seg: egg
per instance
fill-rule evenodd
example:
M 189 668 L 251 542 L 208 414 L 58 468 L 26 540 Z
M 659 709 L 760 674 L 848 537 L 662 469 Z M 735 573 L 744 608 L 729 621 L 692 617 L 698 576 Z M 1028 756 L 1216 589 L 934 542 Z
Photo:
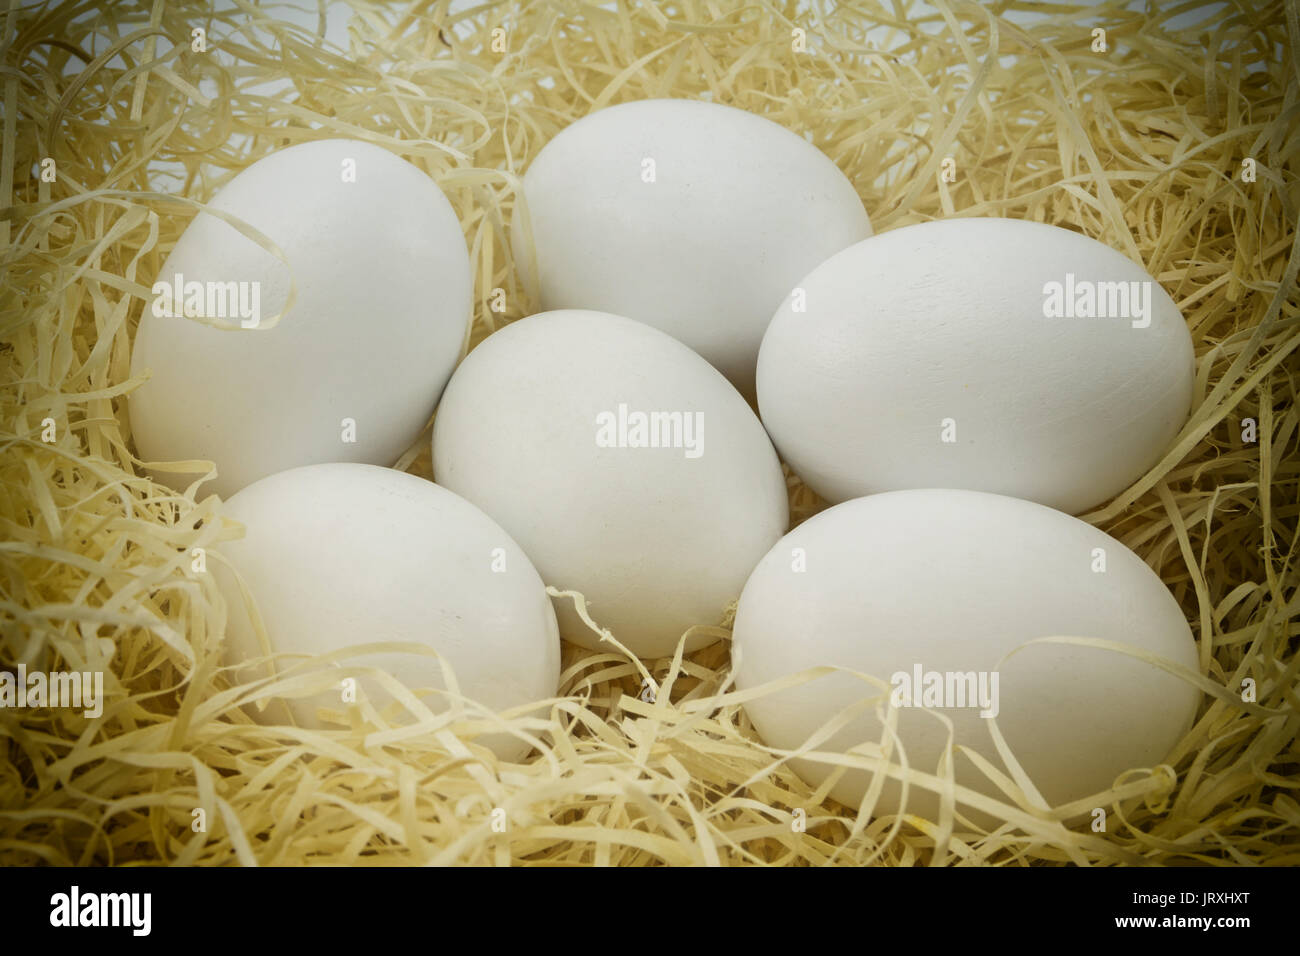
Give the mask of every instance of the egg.
M 1052 806 L 1108 789 L 1119 773 L 1160 763 L 1191 725 L 1200 695 L 1193 685 L 1149 663 L 1095 646 L 1027 642 L 1051 636 L 1109 640 L 1197 672 L 1197 649 L 1180 607 L 1154 572 L 1122 543 L 1082 521 L 1036 503 L 975 491 L 922 489 L 886 493 L 850 500 L 818 514 L 787 535 L 761 560 L 744 587 L 735 620 L 733 656 L 737 689 L 746 691 L 823 664 L 877 677 L 880 686 L 841 671 L 747 701 L 744 707 L 764 744 L 787 750 L 799 748 L 816 729 L 851 705 L 874 697 L 883 711 L 895 698 L 898 736 L 910 767 L 935 775 L 949 732 L 936 714 L 950 719 L 956 747 L 969 747 L 1005 773 L 988 726 L 995 723 L 1036 788 Z M 885 739 L 873 703 L 814 750 L 838 752 Z M 854 769 L 829 790 L 838 801 L 857 807 L 871 781 L 870 771 Z M 968 757 L 956 752 L 956 782 L 991 796 L 997 793 Z M 826 781 L 831 767 L 799 757 L 791 767 L 813 786 Z M 912 787 L 905 810 L 934 816 L 938 798 Z M 900 810 L 900 789 L 887 781 L 876 811 L 883 814 Z
M 244 526 L 244 538 L 220 544 L 220 555 L 247 585 L 271 645 L 265 647 L 257 636 L 235 577 L 222 561 L 210 560 L 229 611 L 225 650 L 227 663 L 243 681 L 269 676 L 272 671 L 253 661 L 270 653 L 317 655 L 364 643 L 403 642 L 425 645 L 441 654 L 452 668 L 461 694 L 498 712 L 554 697 L 559 680 L 560 648 L 556 618 L 541 578 L 520 548 L 499 525 L 462 498 L 424 479 L 391 469 L 356 463 L 327 463 L 291 469 L 257 481 L 225 501 L 223 514 Z M 433 656 L 394 652 L 347 658 L 341 665 L 383 668 L 436 711 L 446 710 L 447 698 L 430 692 L 445 688 L 441 666 Z M 285 701 L 299 725 L 316 729 L 327 726 L 317 715 L 318 709 L 346 710 L 341 688 Z M 478 739 L 507 760 L 523 756 L 530 746 L 501 732 Z M 376 679 L 360 677 L 357 696 L 382 711 L 393 700 Z M 272 721 L 286 716 L 274 707 L 265 712 Z
M 870 222 L 854 186 L 828 157 L 800 136 L 765 118 L 729 106 L 688 100 L 654 99 L 606 107 L 568 126 L 541 149 L 522 179 L 532 242 L 516 207 L 512 229 L 515 257 L 526 285 L 545 310 L 576 309 L 601 310 L 646 322 L 683 341 L 723 372 L 746 397 L 753 397 L 755 363 L 763 333 L 773 313 L 795 282 L 828 256 L 872 234 Z
M 758 403 L 764 423 L 782 457 L 807 484 L 832 503 L 876 492 L 923 487 L 965 488 L 1027 498 L 1076 515 L 1126 489 L 1160 459 L 1187 418 L 1193 394 L 1194 364 L 1191 336 L 1173 300 L 1140 266 L 1095 240 L 1055 226 L 1007 219 L 955 219 L 903 227 L 861 242 L 831 257 L 800 280 L 770 322 L 758 360 Z
M 131 373 L 149 378 L 129 399 L 129 419 L 140 457 L 145 462 L 212 460 L 219 474 L 207 488 L 225 497 L 260 478 L 296 466 L 333 460 L 389 465 L 420 435 L 459 356 L 470 319 L 471 273 L 464 236 L 451 206 L 429 175 L 384 149 L 361 141 L 334 139 L 304 143 L 269 155 L 240 172 L 216 194 L 209 207 L 253 226 L 283 251 L 289 267 L 222 218 L 203 211 L 188 225 L 164 264 L 136 334 Z M 291 271 L 297 295 L 290 309 L 276 324 L 270 320 L 285 307 Z M 153 470 L 158 481 L 178 482 L 173 472 Z
M 679 341 L 645 324 L 595 311 L 563 310 L 526 317 L 492 334 L 468 355 L 449 382 L 435 419 L 432 446 L 435 480 L 489 513 L 518 541 L 549 585 L 582 593 L 596 622 L 636 654 L 652 658 L 670 655 L 689 626 L 718 624 L 727 605 L 736 599 L 751 569 L 787 528 L 788 504 L 784 477 L 776 454 L 752 409 L 720 373 Z M 599 637 L 580 621 L 569 598 L 557 600 L 562 635 L 589 648 L 599 646 Z M 687 643 L 689 649 L 710 642 L 697 633 Z

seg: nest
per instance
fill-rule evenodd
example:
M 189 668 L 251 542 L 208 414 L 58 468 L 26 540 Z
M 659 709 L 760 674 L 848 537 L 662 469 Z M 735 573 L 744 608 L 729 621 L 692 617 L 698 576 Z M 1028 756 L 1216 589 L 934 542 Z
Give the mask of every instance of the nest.
M 45 2 L 4 16 L 3 271 L 0 311 L 0 666 L 104 672 L 103 714 L 63 708 L 0 708 L 0 862 L 12 864 L 624 864 L 825 865 L 1300 864 L 1300 658 L 1297 654 L 1297 391 L 1300 26 L 1294 5 L 1230 3 L 1191 17 L 1102 4 L 1088 14 L 1023 15 L 1016 1 L 903 14 L 891 3 L 854 0 L 822 9 L 764 0 L 743 4 L 492 3 L 453 15 L 447 2 L 353 3 L 344 48 L 268 5 L 213 12 L 208 3 L 159 1 L 94 7 Z M 1198 374 L 1192 416 L 1155 468 L 1086 519 L 1117 537 L 1155 568 L 1185 610 L 1198 643 L 1204 695 L 1195 724 L 1162 767 L 1134 768 L 1091 802 L 1108 810 L 1104 833 L 1006 798 L 983 829 L 954 814 L 879 816 L 831 802 L 756 738 L 730 683 L 727 642 L 667 661 L 638 662 L 612 641 L 599 653 L 566 646 L 562 684 L 546 718 L 492 716 L 466 702 L 393 721 L 358 706 L 323 732 L 257 724 L 245 711 L 279 693 L 319 683 L 330 662 L 300 663 L 276 685 L 233 685 L 220 660 L 226 608 L 209 575 L 194 572 L 190 555 L 241 533 L 203 486 L 211 462 L 182 463 L 175 492 L 144 477 L 126 418 L 131 337 L 165 256 L 197 209 L 230 177 L 270 151 L 328 135 L 372 140 L 430 173 L 453 203 L 465 229 L 477 282 L 470 344 L 535 308 L 518 282 L 507 233 L 522 168 L 564 126 L 605 105 L 652 97 L 706 98 L 757 113 L 810 138 L 858 187 L 877 232 L 941 217 L 1004 216 L 1058 224 L 1100 240 L 1145 266 L 1183 310 L 1195 344 Z M 473 737 L 503 724 L 539 745 L 524 763 L 501 763 Z M 394 466 L 431 478 L 427 431 Z M 825 506 L 790 475 L 795 522 Z M 949 788 L 930 768 L 907 768 L 913 788 Z

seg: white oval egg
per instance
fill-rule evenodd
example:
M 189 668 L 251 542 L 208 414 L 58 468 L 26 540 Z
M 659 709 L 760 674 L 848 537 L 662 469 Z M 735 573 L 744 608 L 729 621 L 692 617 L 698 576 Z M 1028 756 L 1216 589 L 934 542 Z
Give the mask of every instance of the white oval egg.
M 289 268 L 223 219 L 202 212 L 190 223 L 168 257 L 137 332 L 132 357 L 132 375 L 148 371 L 151 377 L 129 399 L 130 422 L 140 456 L 146 462 L 214 460 L 219 476 L 207 488 L 225 497 L 259 478 L 292 467 L 329 460 L 391 464 L 420 434 L 459 356 L 470 317 L 471 273 L 463 234 L 452 207 L 430 176 L 388 151 L 366 142 L 334 139 L 301 144 L 273 153 L 243 170 L 219 191 L 209 206 L 244 221 L 270 238 L 286 255 L 296 286 L 296 301 L 276 325 L 252 327 L 253 320 L 266 321 L 283 310 L 289 286 Z M 205 322 L 175 316 L 188 304 L 197 307 Z M 158 468 L 159 481 L 180 481 Z
M 1124 770 L 1156 766 L 1190 726 L 1200 697 L 1194 686 L 1144 661 L 1096 647 L 1048 643 L 1028 645 L 1003 662 L 1003 657 L 1028 640 L 1055 636 L 1112 640 L 1198 671 L 1196 648 L 1183 612 L 1157 575 L 1123 544 L 1082 521 L 1029 501 L 964 490 L 908 490 L 854 499 L 817 514 L 782 539 L 760 562 L 744 588 L 735 623 L 733 651 L 737 687 L 744 691 L 821 664 L 849 668 L 887 683 L 883 690 L 841 671 L 752 700 L 743 706 L 765 744 L 793 750 L 844 708 L 865 698 L 879 698 L 883 710 L 895 692 L 932 705 L 953 723 L 955 745 L 972 748 L 1006 774 L 983 713 L 989 712 L 1033 783 L 1052 806 L 1105 790 Z M 935 716 L 917 707 L 899 707 L 898 733 L 910 767 L 935 775 L 949 732 Z M 814 750 L 838 752 L 884 739 L 873 705 Z M 866 770 L 852 770 L 830 790 L 836 800 L 857 807 L 871 779 Z M 991 796 L 997 794 L 967 757 L 956 753 L 956 782 Z M 798 758 L 791 767 L 814 786 L 829 777 L 830 766 Z M 933 816 L 939 803 L 932 793 L 911 788 L 907 810 Z M 883 814 L 899 810 L 899 787 L 889 780 L 877 808 Z
M 808 485 L 832 503 L 881 491 L 923 487 L 966 488 L 1022 497 L 1077 514 L 1119 493 L 1156 463 L 1187 418 L 1194 384 L 1193 346 L 1187 327 L 1172 299 L 1137 264 L 1097 241 L 1055 226 L 1008 219 L 955 219 L 904 227 L 869 239 L 834 256 L 808 274 L 772 318 L 758 360 L 758 400 L 763 420 L 781 456 Z
M 226 659 L 231 666 L 272 653 L 321 654 L 358 644 L 392 641 L 426 644 L 449 661 L 462 694 L 498 712 L 555 696 L 559 678 L 560 648 L 557 624 L 544 584 L 522 550 L 497 523 L 454 493 L 416 476 L 377 466 L 335 462 L 292 469 L 257 481 L 225 501 L 223 514 L 246 526 L 244 538 L 221 544 L 219 550 L 247 584 L 272 646 L 262 649 L 235 580 L 219 560 L 210 562 L 229 607 Z M 345 660 L 343 665 L 384 668 L 413 691 L 444 689 L 443 673 L 436 657 L 379 652 Z M 319 728 L 318 708 L 346 709 L 339 691 L 288 700 L 287 704 L 300 726 Z M 509 760 L 524 755 L 529 746 L 507 734 L 488 734 L 478 740 Z M 358 679 L 359 694 L 380 710 L 389 705 L 391 695 L 370 677 Z M 447 701 L 439 694 L 420 694 L 431 710 L 444 711 Z M 242 680 L 269 675 L 265 668 L 236 668 Z
M 752 409 L 720 373 L 682 343 L 642 323 L 603 313 L 573 310 L 538 314 L 512 323 L 487 338 L 466 357 L 449 382 L 435 419 L 432 448 L 436 480 L 491 514 L 522 545 L 548 585 L 583 592 L 594 620 L 640 657 L 670 655 L 690 625 L 716 625 L 755 564 L 788 527 L 788 502 L 784 477 L 773 448 Z M 598 646 L 598 637 L 580 623 L 569 599 L 558 600 L 561 634 L 588 647 Z
M 762 117 L 728 106 L 687 100 L 655 99 L 606 107 L 565 128 L 537 154 L 522 181 L 534 242 L 529 246 L 517 210 L 512 232 L 517 263 L 527 286 L 540 297 L 542 309 L 597 309 L 646 322 L 680 339 L 715 365 L 748 397 L 753 397 L 755 362 L 765 327 L 793 284 L 826 257 L 872 234 L 869 220 L 854 187 L 832 161 L 802 137 Z

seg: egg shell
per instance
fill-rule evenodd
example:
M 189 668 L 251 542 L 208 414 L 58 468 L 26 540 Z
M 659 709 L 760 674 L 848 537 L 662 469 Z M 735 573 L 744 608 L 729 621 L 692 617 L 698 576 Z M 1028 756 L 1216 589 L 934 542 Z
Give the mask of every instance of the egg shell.
M 1151 664 L 1110 650 L 1063 644 L 1033 644 L 1002 660 L 1023 642 L 1056 635 L 1117 641 L 1197 672 L 1196 647 L 1183 613 L 1156 573 L 1119 541 L 1080 520 L 1032 502 L 972 491 L 927 489 L 895 492 L 855 499 L 821 512 L 788 534 L 761 560 L 744 588 L 735 623 L 733 650 L 737 688 L 747 690 L 821 664 L 852 669 L 887 682 L 884 690 L 842 671 L 750 701 L 743 705 L 764 743 L 792 750 L 849 704 L 878 696 L 883 710 L 896 686 L 906 690 L 919 665 L 925 673 L 972 673 L 992 691 L 992 672 L 998 672 L 996 724 L 1039 792 L 1052 805 L 1102 792 L 1125 770 L 1156 766 L 1190 727 L 1200 695 L 1193 685 Z M 1003 770 L 981 708 L 945 706 L 930 713 L 916 706 L 899 708 L 898 733 L 910 767 L 935 774 L 949 733 L 935 713 L 952 720 L 955 745 L 972 748 Z M 871 707 L 814 750 L 834 752 L 884 740 L 882 725 Z M 832 797 L 855 808 L 866 792 L 870 773 L 854 769 L 830 790 Z M 957 782 L 991 796 L 998 794 L 966 756 L 956 755 Z M 932 793 L 911 788 L 907 810 L 933 817 L 940 805 Z M 829 777 L 830 766 L 798 758 L 791 767 L 813 786 Z M 899 786 L 886 782 L 877 813 L 899 810 Z M 935 703 L 959 704 L 956 695 Z
M 435 479 L 492 515 L 524 547 L 548 585 L 583 593 L 595 620 L 639 656 L 660 657 L 672 654 L 683 632 L 693 624 L 716 625 L 757 561 L 788 527 L 788 498 L 780 463 L 756 415 L 724 377 L 686 346 L 660 331 L 626 318 L 592 311 L 566 310 L 529 316 L 495 332 L 469 354 L 448 385 L 435 420 L 432 445 Z M 557 600 L 562 635 L 584 646 L 597 647 L 599 638 L 580 622 L 569 599 Z M 658 431 L 660 448 L 635 426 L 634 414 L 678 413 L 681 426 Z M 688 648 L 711 642 L 694 634 Z
M 526 283 L 546 310 L 575 309 L 602 310 L 644 321 L 680 339 L 715 365 L 748 397 L 753 397 L 756 356 L 767 323 L 794 283 L 826 257 L 872 234 L 869 219 L 855 188 L 833 162 L 804 138 L 765 118 L 724 105 L 677 99 L 654 99 L 606 107 L 566 127 L 538 153 L 522 182 L 534 241 L 529 245 L 517 208 L 512 230 L 516 260 Z
M 297 298 L 288 313 L 270 327 L 242 328 L 236 315 L 214 325 L 145 310 L 134 342 L 132 375 L 148 372 L 151 378 L 129 397 L 130 424 L 143 461 L 214 460 L 219 476 L 205 488 L 225 496 L 266 475 L 301 465 L 334 460 L 389 465 L 420 435 L 460 354 L 470 317 L 471 273 L 463 234 L 452 207 L 429 175 L 377 145 L 335 138 L 306 143 L 275 152 L 244 169 L 219 191 L 209 206 L 249 223 L 281 248 L 289 267 L 219 217 L 202 212 L 187 226 L 157 277 L 160 282 L 244 282 L 248 306 L 256 282 L 263 321 L 284 309 L 292 269 Z M 157 480 L 174 483 L 182 479 L 158 469 Z
M 242 681 L 271 675 L 269 667 L 248 663 L 271 652 L 321 654 L 360 644 L 390 641 L 420 643 L 435 649 L 452 666 L 461 694 L 498 712 L 555 696 L 559 679 L 560 647 L 556 619 L 542 581 L 524 553 L 501 527 L 461 497 L 424 479 L 390 469 L 355 463 L 332 463 L 296 468 L 259 480 L 225 501 L 223 513 L 246 527 L 244 538 L 220 544 L 220 553 L 246 582 L 272 646 L 262 648 L 234 577 L 220 561 L 211 561 L 229 610 L 225 657 Z M 446 688 L 438 658 L 407 653 L 378 653 L 348 658 L 342 665 L 384 668 L 414 692 Z M 288 707 L 300 727 L 323 728 L 317 709 L 346 710 L 339 691 L 288 700 Z M 508 734 L 487 734 L 477 740 L 506 759 L 525 755 L 529 745 Z M 374 678 L 360 677 L 358 696 L 382 711 L 392 700 Z M 434 712 L 447 709 L 444 695 L 419 694 Z M 262 715 L 269 720 L 284 720 L 284 711 L 273 707 Z
M 953 219 L 900 228 L 862 242 L 833 256 L 805 277 L 771 320 L 758 361 L 758 401 L 764 423 L 782 457 L 803 480 L 831 503 L 876 492 L 921 487 L 968 488 L 1029 499 L 1077 514 L 1121 492 L 1157 462 L 1187 418 L 1193 391 L 1193 346 L 1185 322 L 1169 295 L 1139 266 L 1096 240 L 1054 226 L 1008 219 Z M 1044 309 L 1080 298 L 1100 282 L 1148 283 L 1134 287 L 1150 306 L 1149 317 L 1047 317 Z M 1044 291 L 1058 283 L 1060 300 Z

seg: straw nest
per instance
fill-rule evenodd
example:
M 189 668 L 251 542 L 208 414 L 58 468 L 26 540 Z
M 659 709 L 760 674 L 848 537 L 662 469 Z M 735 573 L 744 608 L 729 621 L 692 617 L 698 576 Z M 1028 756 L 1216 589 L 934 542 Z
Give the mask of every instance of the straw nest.
M 963 3 L 901 20 L 893 5 L 859 0 L 810 11 L 789 3 L 490 4 L 454 15 L 443 0 L 394 7 L 355 2 L 345 50 L 244 0 L 223 14 L 205 3 L 35 4 L 0 16 L 3 27 L 3 382 L 0 391 L 0 665 L 105 672 L 106 706 L 97 719 L 72 709 L 0 709 L 0 862 L 96 863 L 931 864 L 1300 863 L 1297 577 L 1297 247 L 1300 17 L 1294 5 L 1232 3 L 1188 29 L 1113 5 L 1033 19 Z M 1148 560 L 1183 606 L 1198 641 L 1204 695 L 1195 725 L 1164 766 L 1134 769 L 1090 802 L 1108 811 L 1105 833 L 1005 798 L 991 833 L 952 815 L 879 817 L 827 801 L 758 741 L 729 688 L 727 642 L 674 661 L 637 662 L 620 651 L 566 651 L 563 684 L 547 719 L 492 718 L 465 702 L 391 723 L 360 705 L 328 732 L 257 725 L 240 707 L 311 683 L 325 664 L 298 666 L 278 685 L 229 686 L 219 658 L 226 609 L 209 576 L 193 572 L 189 554 L 240 534 L 200 482 L 211 463 L 188 463 L 180 494 L 142 477 L 125 414 L 131 336 L 165 256 L 198 207 L 230 176 L 276 148 L 327 135 L 367 138 L 419 165 L 439 182 L 463 221 L 477 278 L 473 341 L 533 309 L 517 282 L 506 233 L 521 169 L 565 124 L 611 103 L 660 96 L 707 98 L 758 113 L 810 137 L 857 184 L 878 232 L 943 216 L 1010 216 L 1064 225 L 1111 245 L 1145 266 L 1182 308 L 1195 343 L 1198 374 L 1192 416 L 1157 467 L 1088 518 Z M 538 743 L 527 762 L 502 764 L 472 738 L 501 722 Z M 430 477 L 426 432 L 396 466 Z M 825 506 L 790 476 L 796 521 Z M 913 787 L 945 784 L 910 767 Z M 506 312 L 491 311 L 494 289 L 505 289 Z M 659 688 L 655 702 L 640 699 L 647 676 Z M 193 28 L 204 28 L 207 51 L 193 50 Z M 951 156 L 956 181 L 938 175 Z

